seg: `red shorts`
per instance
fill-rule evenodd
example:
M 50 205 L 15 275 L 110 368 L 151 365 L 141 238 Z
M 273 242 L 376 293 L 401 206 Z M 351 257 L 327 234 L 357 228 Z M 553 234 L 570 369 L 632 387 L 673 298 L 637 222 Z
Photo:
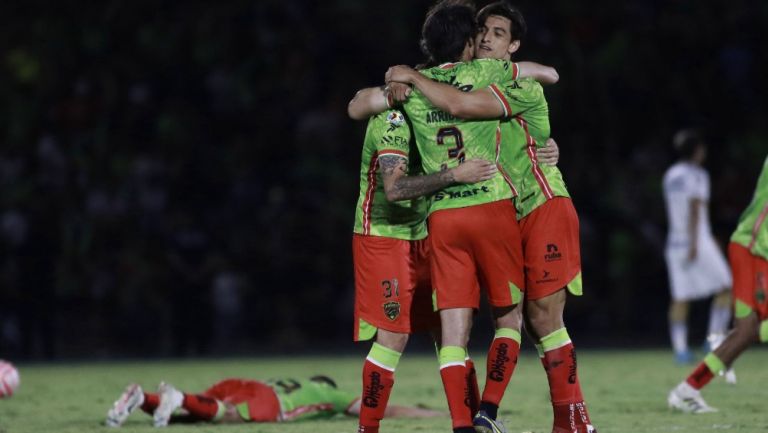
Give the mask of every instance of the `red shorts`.
M 432 310 L 430 273 L 429 266 L 429 245 L 427 240 L 410 241 L 384 237 L 353 234 L 353 258 L 355 273 L 354 341 L 358 341 L 372 338 L 370 326 L 392 332 L 408 333 L 437 328 L 439 324 L 439 316 Z
M 519 230 L 514 207 L 510 199 L 464 208 L 437 210 L 428 217 L 431 251 L 432 280 L 436 293 L 436 305 L 438 309 L 459 308 L 479 308 L 480 287 L 485 288 L 489 304 L 496 307 L 510 306 L 521 301 L 523 290 L 522 255 Z
M 732 241 L 728 247 L 728 255 L 733 277 L 733 302 L 739 301 L 755 311 L 761 321 L 768 319 L 768 260 L 754 255 L 745 247 Z
M 261 382 L 253 380 L 231 379 L 226 379 L 215 384 L 211 387 L 203 392 L 205 396 L 217 399 L 236 406 L 247 405 L 247 421 L 266 422 L 274 422 L 279 420 L 281 411 L 279 400 L 273 389 L 269 386 Z M 238 412 L 245 417 L 244 412 L 238 408 Z
M 526 285 L 526 298 L 533 300 L 548 296 L 567 286 L 572 293 L 581 295 L 580 273 L 581 269 L 579 241 L 579 220 L 571 199 L 566 197 L 555 197 L 541 205 L 528 215 L 519 221 L 522 240 Z

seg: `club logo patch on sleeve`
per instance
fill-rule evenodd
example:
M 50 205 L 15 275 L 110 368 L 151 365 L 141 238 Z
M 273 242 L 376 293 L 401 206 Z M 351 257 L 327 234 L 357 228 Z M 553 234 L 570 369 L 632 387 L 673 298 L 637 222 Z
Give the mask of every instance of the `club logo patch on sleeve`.
M 389 320 L 392 321 L 396 320 L 400 313 L 400 303 L 395 301 L 391 301 L 383 304 L 384 313 Z
M 386 118 L 392 127 L 396 128 L 402 126 L 402 125 L 405 121 L 405 119 L 403 115 L 398 111 L 393 110 L 388 113 Z

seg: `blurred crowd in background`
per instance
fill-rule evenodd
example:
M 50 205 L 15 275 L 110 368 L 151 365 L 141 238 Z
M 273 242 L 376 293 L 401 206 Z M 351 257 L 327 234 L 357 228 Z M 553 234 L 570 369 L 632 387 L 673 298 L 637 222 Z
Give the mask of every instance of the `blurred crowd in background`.
M 108 0 L 96 3 L 48 2 L 0 6 L 0 356 L 24 358 L 222 355 L 352 348 L 352 294 L 351 233 L 359 179 L 361 145 L 365 125 L 346 118 L 346 104 L 358 88 L 380 84 L 388 65 L 420 63 L 418 40 L 421 22 L 431 1 L 279 0 L 196 2 Z M 560 164 L 581 219 L 585 296 L 571 301 L 566 311 L 570 330 L 593 346 L 666 345 L 667 278 L 662 256 L 666 230 L 660 176 L 672 162 L 671 137 L 681 127 L 700 127 L 708 137 L 712 186 L 711 216 L 716 234 L 725 243 L 750 195 L 768 149 L 766 86 L 768 3 L 758 0 L 732 0 L 725 9 L 694 0 L 515 1 L 528 20 L 529 32 L 517 57 L 556 66 L 562 80 L 547 90 L 553 134 L 561 149 Z M 491 326 L 481 318 L 476 330 L 489 336 Z

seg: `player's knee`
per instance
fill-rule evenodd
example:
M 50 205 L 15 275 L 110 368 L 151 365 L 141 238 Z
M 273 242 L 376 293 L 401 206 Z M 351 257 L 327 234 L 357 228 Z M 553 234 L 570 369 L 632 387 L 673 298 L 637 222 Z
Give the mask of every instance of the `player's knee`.
M 731 303 L 731 290 L 726 290 L 719 293 L 715 296 L 713 300 L 713 304 L 717 307 L 729 308 Z
M 512 308 L 507 307 L 503 309 L 498 308 L 494 310 L 494 314 L 496 329 L 505 328 L 520 331 L 522 327 L 522 309 L 519 305 Z
M 540 310 L 535 313 L 531 314 L 528 321 L 534 333 L 539 336 L 543 336 L 548 335 L 555 331 L 564 327 L 564 324 L 561 315 L 552 313 L 544 310 Z
M 752 342 L 758 341 L 762 341 L 760 337 L 761 335 L 761 323 L 757 317 L 757 315 L 753 313 L 745 317 L 736 319 L 734 325 L 734 330 L 733 332 L 737 334 L 741 340 Z
M 380 330 L 377 334 L 376 342 L 381 345 L 388 348 L 399 352 L 403 351 L 409 339 L 409 334 L 403 333 L 390 332 L 388 331 Z
M 687 302 L 675 301 L 670 305 L 669 314 L 669 320 L 674 322 L 685 321 L 687 320 L 689 308 L 689 304 Z

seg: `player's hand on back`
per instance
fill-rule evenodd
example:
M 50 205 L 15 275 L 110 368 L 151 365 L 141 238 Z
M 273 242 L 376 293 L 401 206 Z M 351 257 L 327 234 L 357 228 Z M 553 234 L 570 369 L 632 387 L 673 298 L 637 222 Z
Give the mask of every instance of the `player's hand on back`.
M 451 169 L 455 182 L 469 184 L 491 179 L 496 174 L 497 170 L 496 166 L 494 163 L 481 159 L 470 159 Z
M 409 85 L 402 83 L 396 82 L 392 82 L 387 85 L 386 90 L 387 94 L 391 97 L 391 99 L 397 102 L 404 102 L 408 97 L 412 91 L 412 89 Z
M 537 148 L 536 151 L 537 159 L 540 164 L 552 166 L 556 166 L 559 161 L 559 148 L 555 140 L 551 138 L 549 138 L 546 143 L 546 146 L 542 148 Z
M 385 83 L 397 82 L 409 84 L 413 84 L 413 80 L 414 74 L 418 74 L 418 72 L 412 68 L 408 66 L 404 65 L 397 65 L 389 68 L 385 74 Z

